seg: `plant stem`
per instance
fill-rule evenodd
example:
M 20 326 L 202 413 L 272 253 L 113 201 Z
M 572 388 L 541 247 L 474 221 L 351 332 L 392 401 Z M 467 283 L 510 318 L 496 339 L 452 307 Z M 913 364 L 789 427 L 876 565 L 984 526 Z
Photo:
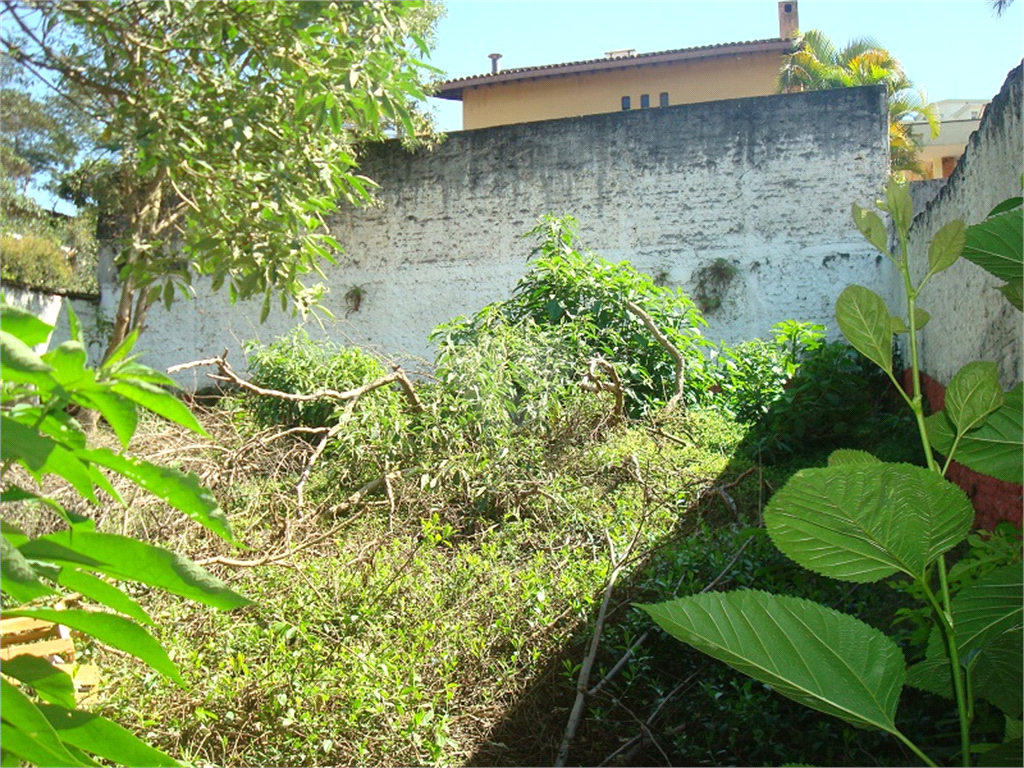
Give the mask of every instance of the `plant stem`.
M 892 733 L 903 743 L 909 748 L 931 768 L 937 768 L 937 764 L 933 761 L 918 747 L 898 730 L 894 730 Z
M 964 682 L 963 670 L 960 665 L 951 608 L 947 575 L 944 556 L 940 555 L 937 559 L 943 605 L 939 604 L 938 600 L 926 581 L 919 579 L 918 582 L 922 587 L 937 617 L 938 623 L 946 648 L 958 711 L 960 727 L 962 758 L 965 768 L 970 767 L 970 729 L 972 714 L 968 706 Z

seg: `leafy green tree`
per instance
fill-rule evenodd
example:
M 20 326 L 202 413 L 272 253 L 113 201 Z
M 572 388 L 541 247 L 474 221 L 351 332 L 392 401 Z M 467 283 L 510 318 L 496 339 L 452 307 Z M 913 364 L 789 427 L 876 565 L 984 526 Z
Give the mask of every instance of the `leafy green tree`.
M 216 290 L 226 283 L 232 300 L 262 295 L 264 319 L 277 292 L 283 307 L 305 314 L 324 290 L 302 282 L 341 247 L 329 234 L 324 220 L 344 203 L 363 204 L 371 200 L 372 181 L 358 173 L 358 144 L 397 136 L 414 143 L 429 135 L 429 121 L 419 108 L 430 68 L 414 56 L 426 53 L 438 6 L 416 2 L 203 2 L 192 0 L 171 3 L 4 0 L 5 21 L 0 50 L 27 78 L 58 95 L 97 127 L 95 146 L 85 147 L 88 160 L 69 178 L 64 190 L 77 202 L 96 202 L 120 222 L 118 263 L 122 289 L 108 356 L 134 328 L 143 328 L 148 308 L 161 299 L 169 306 L 177 293 L 187 295 L 194 274 L 209 275 Z
M 893 172 L 906 171 L 921 172 L 916 157 L 921 141 L 911 133 L 911 122 L 923 120 L 928 123 L 933 139 L 940 133 L 937 109 L 926 98 L 923 92 L 915 89 L 898 59 L 871 38 L 858 38 L 839 49 L 822 31 L 811 29 L 797 38 L 797 51 L 786 55 L 777 79 L 777 89 L 780 93 L 882 84 L 886 86 L 888 97 L 891 168 Z

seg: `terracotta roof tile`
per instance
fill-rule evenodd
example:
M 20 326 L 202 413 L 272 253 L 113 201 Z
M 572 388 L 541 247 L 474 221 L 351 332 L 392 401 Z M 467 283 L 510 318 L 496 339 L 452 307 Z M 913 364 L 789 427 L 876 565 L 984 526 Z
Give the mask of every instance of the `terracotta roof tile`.
M 781 53 L 791 51 L 794 45 L 794 41 L 778 38 L 720 44 L 628 55 L 613 58 L 605 57 L 579 61 L 508 69 L 493 73 L 480 74 L 450 80 L 440 84 L 436 97 L 461 101 L 463 88 L 472 87 L 583 72 L 591 72 L 635 66 L 640 66 L 742 53 L 752 53 L 777 51 Z

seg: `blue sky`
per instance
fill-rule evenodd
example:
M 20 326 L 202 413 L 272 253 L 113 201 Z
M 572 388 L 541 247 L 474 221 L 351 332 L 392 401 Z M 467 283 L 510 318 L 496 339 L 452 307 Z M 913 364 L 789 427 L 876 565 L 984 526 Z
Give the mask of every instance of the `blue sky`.
M 602 57 L 605 51 L 630 48 L 645 52 L 778 37 L 777 1 L 769 0 L 674 0 L 625 2 L 621 0 L 550 0 L 524 3 L 517 0 L 448 0 L 447 17 L 439 22 L 437 44 L 430 61 L 451 79 L 490 71 L 489 53 L 501 53 L 504 69 Z M 909 1 L 799 0 L 800 28 L 821 30 L 838 44 L 863 35 L 873 37 L 902 61 L 910 78 L 934 101 L 946 99 L 990 99 L 998 92 L 1007 74 L 1023 57 L 1022 2 L 1015 2 L 1002 17 L 996 17 L 987 0 L 958 1 L 927 0 Z M 461 104 L 432 98 L 438 129 L 448 131 L 461 129 Z

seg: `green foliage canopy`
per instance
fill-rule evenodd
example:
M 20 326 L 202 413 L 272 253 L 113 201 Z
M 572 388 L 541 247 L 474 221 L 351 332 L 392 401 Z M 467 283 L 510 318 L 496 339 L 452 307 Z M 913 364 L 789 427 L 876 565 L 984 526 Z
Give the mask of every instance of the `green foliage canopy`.
M 371 200 L 372 181 L 357 172 L 358 143 L 396 136 L 412 141 L 429 133 L 429 122 L 419 109 L 429 68 L 413 55 L 426 53 L 436 7 L 417 2 L 236 2 L 115 3 L 4 1 L 7 22 L 0 37 L 0 50 L 21 71 L 59 94 L 96 125 L 96 143 L 64 189 L 77 202 L 93 201 L 112 210 L 122 225 L 119 263 L 123 290 L 108 355 L 133 328 L 141 327 L 148 307 L 160 299 L 170 306 L 176 292 L 187 293 L 193 273 L 211 275 L 215 289 L 226 283 L 232 300 L 262 295 L 264 318 L 275 292 L 301 314 L 314 305 L 323 288 L 306 286 L 302 279 L 340 247 L 327 232 L 324 220 L 344 202 L 363 204 Z M 171 239 L 180 239 L 181 249 L 171 247 Z

